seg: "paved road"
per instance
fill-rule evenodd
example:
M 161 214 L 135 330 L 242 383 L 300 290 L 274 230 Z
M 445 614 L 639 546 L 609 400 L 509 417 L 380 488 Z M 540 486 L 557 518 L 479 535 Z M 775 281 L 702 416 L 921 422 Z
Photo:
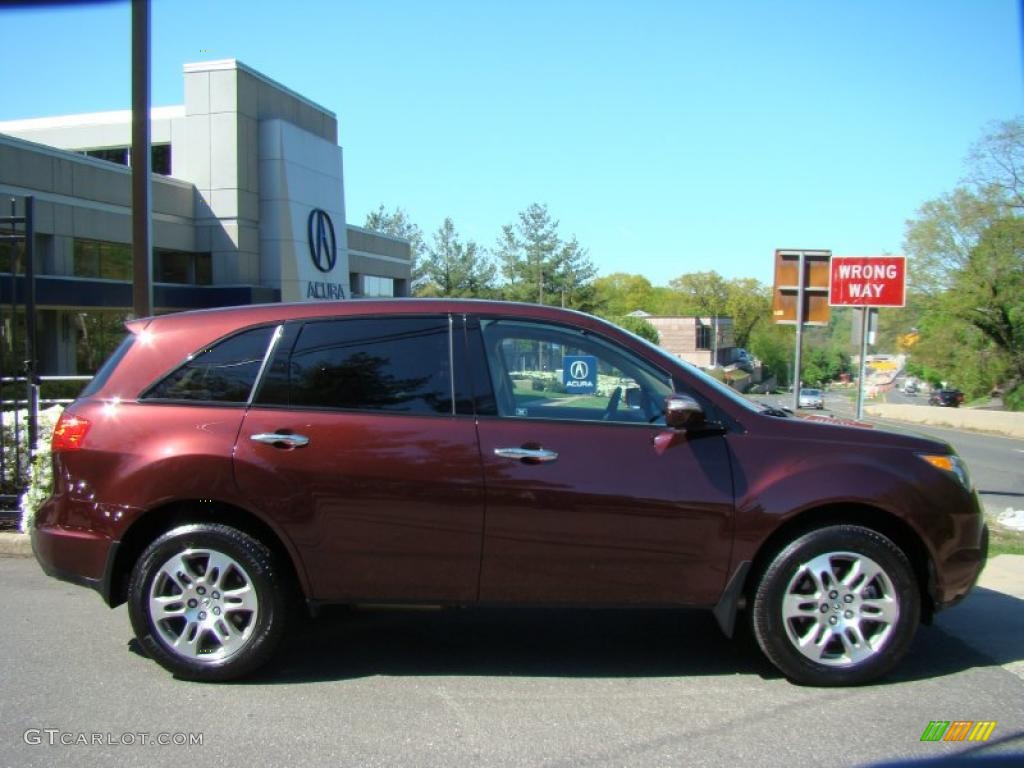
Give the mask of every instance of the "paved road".
M 248 684 L 204 685 L 177 682 L 137 652 L 124 608 L 110 611 L 92 593 L 45 578 L 33 560 L 0 558 L 0 634 L 7 657 L 0 669 L 0 766 L 221 766 L 254 765 L 327 766 L 725 766 L 861 765 L 979 753 L 976 745 L 919 742 L 930 720 L 997 720 L 991 742 L 979 754 L 1001 757 L 987 767 L 1024 761 L 1024 645 L 1004 642 L 1008 632 L 1024 637 L 1024 600 L 984 589 L 921 631 L 899 672 L 884 684 L 844 690 L 800 688 L 776 676 L 747 637 L 724 642 L 709 615 L 694 612 L 550 611 L 546 610 L 334 614 L 295 635 L 278 665 Z M 57 729 L 70 740 L 80 734 L 203 734 L 202 746 L 74 745 L 25 744 L 26 729 Z
M 869 418 L 864 420 L 886 429 L 927 435 L 950 443 L 965 460 L 986 509 L 993 514 L 1004 512 L 1008 507 L 1016 509 L 1024 509 L 1024 440 L 958 430 Z M 839 392 L 825 392 L 825 410 L 813 413 L 834 414 L 841 417 L 852 418 L 854 411 L 854 402 L 847 394 Z M 789 396 L 783 395 L 753 396 L 753 399 L 790 408 Z

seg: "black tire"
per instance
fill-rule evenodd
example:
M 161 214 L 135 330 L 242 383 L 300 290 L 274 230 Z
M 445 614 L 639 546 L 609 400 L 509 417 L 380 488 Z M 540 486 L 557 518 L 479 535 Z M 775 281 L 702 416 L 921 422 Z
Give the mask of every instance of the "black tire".
M 272 553 L 262 542 L 232 527 L 218 524 L 191 524 L 175 528 L 154 540 L 135 563 L 129 584 L 128 609 L 134 632 L 149 656 L 180 678 L 201 681 L 223 681 L 244 676 L 256 670 L 272 657 L 287 627 L 289 586 Z
M 753 630 L 760 646 L 771 662 L 791 681 L 801 684 L 823 686 L 855 685 L 870 682 L 888 673 L 906 653 L 920 620 L 920 591 L 909 559 L 891 540 L 873 530 L 855 525 L 836 525 L 811 531 L 794 540 L 773 558 L 757 584 L 752 613 Z

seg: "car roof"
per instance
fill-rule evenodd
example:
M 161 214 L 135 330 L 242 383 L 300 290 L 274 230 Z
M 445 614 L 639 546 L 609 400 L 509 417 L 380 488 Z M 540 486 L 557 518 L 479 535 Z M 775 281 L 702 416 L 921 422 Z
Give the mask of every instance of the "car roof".
M 131 321 L 127 324 L 134 331 L 153 324 L 164 325 L 168 323 L 188 322 L 193 319 L 206 321 L 212 324 L 227 324 L 239 327 L 267 322 L 309 318 L 429 313 L 494 314 L 566 321 L 585 324 L 591 323 L 606 326 L 605 322 L 585 313 L 574 310 L 528 303 L 474 299 L 457 299 L 386 298 L 382 299 L 355 299 L 340 301 L 273 303 L 201 309 L 147 317 Z

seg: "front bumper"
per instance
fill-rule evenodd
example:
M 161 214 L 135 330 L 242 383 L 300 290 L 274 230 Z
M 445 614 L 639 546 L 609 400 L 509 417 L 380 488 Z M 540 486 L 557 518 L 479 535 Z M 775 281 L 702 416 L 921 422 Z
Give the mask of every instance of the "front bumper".
M 978 548 L 964 549 L 957 552 L 955 556 L 944 563 L 946 573 L 945 586 L 934 598 L 935 612 L 954 606 L 965 598 L 975 586 L 987 561 L 989 546 L 989 530 L 987 524 L 982 524 Z

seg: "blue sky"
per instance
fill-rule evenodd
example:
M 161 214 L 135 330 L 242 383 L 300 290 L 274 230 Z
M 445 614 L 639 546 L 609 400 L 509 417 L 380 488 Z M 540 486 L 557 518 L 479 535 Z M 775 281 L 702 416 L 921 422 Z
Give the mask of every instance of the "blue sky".
M 182 64 L 207 59 L 237 58 L 337 113 L 344 152 L 348 219 L 358 225 L 377 204 L 403 207 L 428 234 L 450 215 L 463 235 L 491 247 L 501 227 L 532 202 L 547 202 L 566 236 L 576 234 L 602 273 L 640 272 L 659 285 L 684 272 L 714 269 L 729 277 L 754 277 L 770 283 L 773 248 L 830 248 L 839 255 L 901 253 L 905 222 L 923 202 L 950 190 L 964 174 L 963 157 L 989 123 L 1023 113 L 1019 10 L 1013 0 L 864 0 L 799 2 L 567 1 L 466 2 L 153 0 L 153 103 L 159 105 L 182 103 Z M 0 11 L 0 41 L 8 64 L 0 104 L 0 120 L 130 107 L 129 5 L 125 4 Z

